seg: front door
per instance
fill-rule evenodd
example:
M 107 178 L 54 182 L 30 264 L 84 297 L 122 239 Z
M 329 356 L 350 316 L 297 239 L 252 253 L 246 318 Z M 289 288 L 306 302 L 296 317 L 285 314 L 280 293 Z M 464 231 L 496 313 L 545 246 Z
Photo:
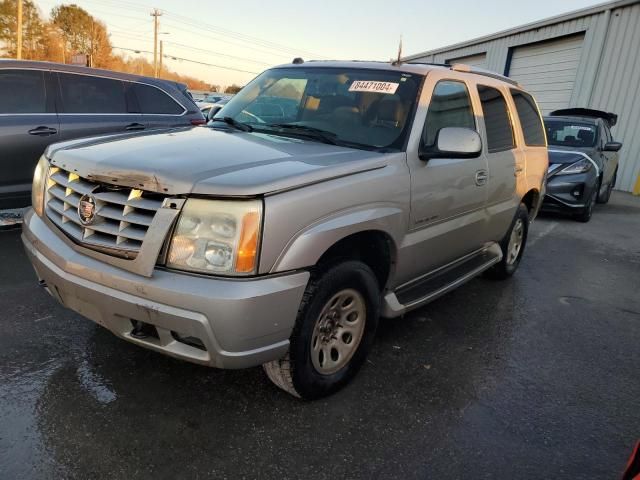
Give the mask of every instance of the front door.
M 406 255 L 402 255 L 406 264 L 397 269 L 406 277 L 400 281 L 407 281 L 457 259 L 482 247 L 485 235 L 484 209 L 487 189 L 488 171 L 486 155 L 468 159 L 454 158 L 434 158 L 422 161 L 417 155 L 410 155 L 409 164 L 411 175 L 411 204 L 410 225 L 411 231 L 407 237 Z M 439 130 L 446 127 L 459 127 L 477 130 L 477 123 L 467 83 L 460 80 L 440 79 L 434 84 L 421 139 L 424 146 L 429 147 L 435 144 Z M 425 90 L 430 87 L 428 78 Z
M 1 207 L 15 207 L 28 205 L 33 173 L 39 158 L 49 144 L 56 142 L 59 138 L 59 126 L 52 99 L 48 101 L 46 85 L 47 73 L 40 70 L 18 69 L 0 69 L 0 167 L 2 171 L 0 178 L 0 200 Z

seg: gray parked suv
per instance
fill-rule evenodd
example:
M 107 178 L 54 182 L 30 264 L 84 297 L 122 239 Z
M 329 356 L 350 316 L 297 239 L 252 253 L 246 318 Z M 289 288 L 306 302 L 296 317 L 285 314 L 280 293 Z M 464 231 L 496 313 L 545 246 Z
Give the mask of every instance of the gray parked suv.
M 0 60 L 0 164 L 3 174 L 0 178 L 0 208 L 19 207 L 29 205 L 31 182 L 38 159 L 48 145 L 65 140 L 96 135 L 204 123 L 204 118 L 188 93 L 185 85 L 151 78 L 61 64 L 28 61 Z
M 330 394 L 348 382 L 362 365 L 374 339 L 379 316 L 396 317 L 421 306 L 479 274 L 503 279 L 513 274 L 522 258 L 529 226 L 544 195 L 544 179 L 548 165 L 545 134 L 535 101 L 513 81 L 487 73 L 472 73 L 468 66 L 340 62 L 309 62 L 282 66 L 262 73 L 229 102 L 207 128 L 181 128 L 153 134 L 72 141 L 51 146 L 39 162 L 33 183 L 33 208 L 25 217 L 23 241 L 41 282 L 58 301 L 135 344 L 188 361 L 220 368 L 244 368 L 262 364 L 272 381 L 291 394 L 308 399 Z

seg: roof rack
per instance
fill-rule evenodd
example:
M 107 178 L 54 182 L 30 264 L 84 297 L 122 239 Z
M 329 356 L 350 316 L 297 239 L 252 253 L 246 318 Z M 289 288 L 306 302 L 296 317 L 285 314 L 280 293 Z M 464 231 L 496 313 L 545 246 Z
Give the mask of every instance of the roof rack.
M 405 63 L 444 67 L 459 72 L 470 73 L 480 75 L 500 80 L 515 86 L 521 87 L 521 85 L 516 81 L 508 77 L 491 71 L 470 66 L 466 64 L 460 63 L 449 64 L 447 63 L 441 63 L 419 62 L 410 61 Z

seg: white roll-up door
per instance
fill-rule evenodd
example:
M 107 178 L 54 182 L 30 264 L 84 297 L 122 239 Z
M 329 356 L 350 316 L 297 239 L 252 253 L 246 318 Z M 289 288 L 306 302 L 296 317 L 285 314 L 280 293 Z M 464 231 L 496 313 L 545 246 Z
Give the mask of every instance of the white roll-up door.
M 486 53 L 479 54 L 467 56 L 448 59 L 447 58 L 446 63 L 453 65 L 453 64 L 460 63 L 479 68 L 486 69 L 487 62 L 487 58 Z
M 508 76 L 522 84 L 530 93 L 534 95 L 541 109 L 545 114 L 557 109 L 568 107 L 570 101 L 583 47 L 584 34 L 567 37 L 513 48 Z

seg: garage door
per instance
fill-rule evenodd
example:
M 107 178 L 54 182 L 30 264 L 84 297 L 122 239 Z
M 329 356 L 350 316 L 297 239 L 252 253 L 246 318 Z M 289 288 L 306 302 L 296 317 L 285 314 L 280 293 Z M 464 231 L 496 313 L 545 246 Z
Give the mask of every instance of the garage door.
M 508 75 L 519 82 L 530 92 L 534 95 L 539 104 L 541 109 L 545 114 L 557 109 L 568 107 L 571 97 L 582 50 L 584 35 L 579 35 L 513 48 Z
M 460 57 L 449 59 L 444 62 L 452 65 L 456 63 L 460 63 L 475 67 L 486 69 L 486 53 L 482 53 L 482 54 Z

